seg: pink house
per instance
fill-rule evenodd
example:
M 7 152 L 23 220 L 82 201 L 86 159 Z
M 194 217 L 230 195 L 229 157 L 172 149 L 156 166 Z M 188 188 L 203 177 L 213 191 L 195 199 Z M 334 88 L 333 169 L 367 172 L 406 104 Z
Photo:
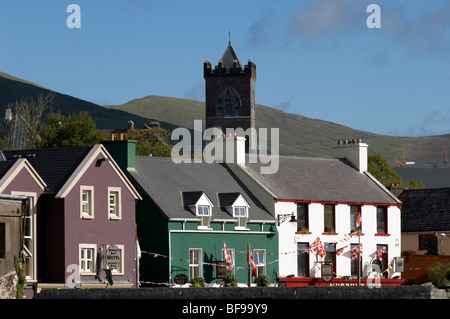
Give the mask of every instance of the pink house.
M 57 285 L 71 288 L 96 287 L 105 287 L 112 284 L 116 287 L 135 287 L 137 274 L 135 223 L 135 201 L 142 198 L 101 143 L 91 147 L 78 147 L 4 151 L 3 161 L 14 163 L 9 170 L 0 180 L 0 193 L 33 196 L 33 211 L 32 215 L 34 248 L 33 271 L 27 281 L 34 284 L 38 291 L 42 288 Z M 116 263 L 111 263 L 107 257 L 108 248 L 115 253 Z

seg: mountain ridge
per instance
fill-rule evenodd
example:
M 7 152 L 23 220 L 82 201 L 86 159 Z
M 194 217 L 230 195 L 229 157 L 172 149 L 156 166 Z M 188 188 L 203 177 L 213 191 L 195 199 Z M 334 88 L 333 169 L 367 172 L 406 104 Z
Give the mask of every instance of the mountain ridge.
M 412 161 L 443 160 L 445 151 L 450 149 L 450 134 L 420 137 L 403 137 L 384 135 L 354 129 L 340 124 L 318 119 L 313 119 L 294 113 L 289 113 L 270 107 L 258 104 L 255 111 L 256 117 L 256 129 L 267 128 L 276 128 L 280 128 L 280 155 L 319 157 L 331 157 L 331 150 L 338 140 L 358 138 L 369 144 L 369 154 L 380 153 L 390 164 L 395 165 L 394 158 L 401 160 L 404 151 L 407 155 L 407 159 Z M 201 101 L 155 95 L 150 95 L 132 100 L 121 105 L 100 105 L 68 95 L 56 92 L 25 80 L 0 72 L 0 112 L 4 113 L 8 105 L 23 97 L 34 96 L 51 92 L 55 94 L 55 109 L 64 115 L 87 111 L 96 122 L 99 129 L 126 128 L 129 120 L 134 122 L 137 129 L 150 120 L 158 120 L 163 128 L 170 130 L 180 126 L 192 129 L 194 120 L 202 120 L 205 125 L 205 103 Z

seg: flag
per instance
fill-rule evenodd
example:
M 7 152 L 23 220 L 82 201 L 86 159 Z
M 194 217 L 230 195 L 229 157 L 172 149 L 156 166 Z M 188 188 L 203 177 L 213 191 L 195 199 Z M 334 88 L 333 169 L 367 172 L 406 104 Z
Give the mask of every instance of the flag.
M 362 244 L 361 244 L 357 246 L 352 249 L 351 249 L 350 253 L 351 251 L 351 260 L 358 260 L 358 251 L 360 254 L 360 258 L 362 258 L 362 254 L 363 250 Z
M 380 260 L 382 259 L 382 254 L 386 251 L 386 247 L 383 247 L 377 250 L 377 259 L 381 259 Z
M 310 251 L 318 254 L 322 257 L 325 257 L 326 253 L 323 247 L 323 244 L 319 237 L 317 237 L 315 241 L 312 243 L 310 247 Z
M 252 269 L 253 267 L 252 272 L 252 277 L 255 277 L 256 276 L 257 268 L 256 264 L 253 257 L 253 255 L 250 251 L 251 257 L 251 259 Z
M 361 212 L 359 212 L 357 218 L 356 223 L 356 227 L 360 227 L 361 225 Z
M 135 232 L 136 248 L 136 259 L 140 259 L 141 257 L 141 252 L 142 254 L 140 247 L 138 238 L 137 233 L 137 224 L 135 228 Z
M 224 257 L 227 264 L 227 270 L 230 271 L 233 269 L 233 263 L 231 255 L 227 248 L 227 247 L 224 241 L 223 240 L 224 248 Z
M 256 275 L 257 267 L 253 257 L 252 251 L 250 249 L 250 262 L 252 266 L 252 275 L 250 276 L 255 277 Z M 249 262 L 249 257 L 247 253 L 247 262 Z

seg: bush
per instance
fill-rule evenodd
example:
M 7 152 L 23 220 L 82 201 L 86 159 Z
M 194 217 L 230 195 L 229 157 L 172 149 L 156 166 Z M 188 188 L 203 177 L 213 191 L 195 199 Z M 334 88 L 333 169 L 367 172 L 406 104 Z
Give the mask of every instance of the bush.
M 270 281 L 268 277 L 266 275 L 260 274 L 256 279 L 256 283 L 258 287 L 266 287 L 270 285 Z
M 237 287 L 237 285 L 238 281 L 236 276 L 232 274 L 228 274 L 225 279 L 226 287 Z
M 203 277 L 194 277 L 191 281 L 192 287 L 203 287 L 205 286 L 205 282 Z
M 444 288 L 450 285 L 450 262 L 446 261 L 448 262 L 437 262 L 431 265 L 428 269 L 428 277 L 431 282 L 438 288 Z

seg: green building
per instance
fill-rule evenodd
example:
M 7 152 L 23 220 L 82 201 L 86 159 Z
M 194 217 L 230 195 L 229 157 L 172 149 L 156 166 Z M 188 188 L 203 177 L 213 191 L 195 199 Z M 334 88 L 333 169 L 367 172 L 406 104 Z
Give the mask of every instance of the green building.
M 114 158 L 121 156 L 130 179 L 138 190 L 143 200 L 136 203 L 137 235 L 142 253 L 140 261 L 140 280 L 143 286 L 162 285 L 188 285 L 196 277 L 202 277 L 207 285 L 223 285 L 225 276 L 231 274 L 236 277 L 239 286 L 246 286 L 250 280 L 251 285 L 256 285 L 255 280 L 259 275 L 266 275 L 272 284 L 276 283 L 278 270 L 278 237 L 276 229 L 276 220 L 244 185 L 237 178 L 225 164 L 217 163 L 174 163 L 171 158 L 165 158 L 134 156 L 132 141 L 120 141 L 106 146 Z M 224 254 L 225 243 L 233 261 L 232 269 L 226 270 Z M 255 264 L 247 262 L 249 249 Z

